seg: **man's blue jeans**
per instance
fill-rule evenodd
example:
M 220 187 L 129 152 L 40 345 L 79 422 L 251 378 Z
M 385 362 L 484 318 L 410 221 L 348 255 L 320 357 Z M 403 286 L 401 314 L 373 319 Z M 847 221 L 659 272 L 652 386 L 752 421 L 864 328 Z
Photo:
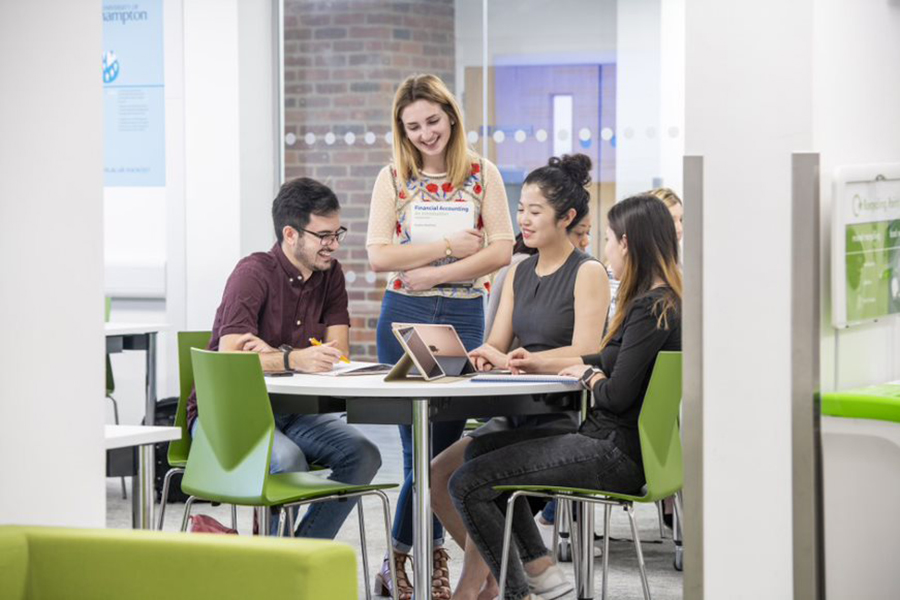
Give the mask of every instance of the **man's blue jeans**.
M 364 485 L 371 482 L 381 465 L 381 457 L 378 448 L 353 426 L 347 424 L 340 414 L 302 415 L 275 415 L 275 430 L 271 454 L 270 473 L 309 471 L 311 464 L 331 469 L 330 479 L 350 484 Z M 299 537 L 333 539 L 351 510 L 356 506 L 357 499 L 352 500 L 317 503 L 309 507 L 296 532 Z M 277 518 L 273 515 L 271 526 L 272 535 L 277 534 Z
M 484 306 L 482 298 L 466 299 L 435 297 L 411 297 L 389 291 L 385 293 L 377 329 L 377 348 L 379 362 L 393 364 L 399 361 L 404 352 L 392 332 L 391 326 L 393 322 L 447 324 L 453 325 L 467 350 L 471 350 L 481 345 L 484 332 Z M 412 438 L 410 425 L 399 425 L 405 479 L 398 498 L 392 533 L 394 549 L 408 554 L 412 546 L 413 529 L 412 518 Z M 465 426 L 465 420 L 436 422 L 432 426 L 432 457 L 438 454 L 460 438 Z M 433 521 L 434 547 L 443 545 L 443 528 L 436 516 Z

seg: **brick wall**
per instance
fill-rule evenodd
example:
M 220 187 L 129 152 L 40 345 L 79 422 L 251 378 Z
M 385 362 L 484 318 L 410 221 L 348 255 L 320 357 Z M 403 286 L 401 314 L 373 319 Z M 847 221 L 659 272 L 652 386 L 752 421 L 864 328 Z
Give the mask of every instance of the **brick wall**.
M 435 73 L 454 89 L 455 38 L 453 0 L 413 0 L 404 2 L 369 0 L 309 2 L 285 1 L 285 98 L 286 178 L 310 176 L 329 185 L 336 191 L 342 206 L 342 222 L 350 229 L 338 255 L 348 279 L 351 320 L 351 353 L 355 359 L 376 359 L 375 330 L 385 283 L 383 274 L 374 279 L 367 262 L 365 240 L 371 191 L 378 172 L 391 158 L 391 145 L 384 139 L 391 129 L 391 105 L 394 92 L 401 81 L 412 73 Z

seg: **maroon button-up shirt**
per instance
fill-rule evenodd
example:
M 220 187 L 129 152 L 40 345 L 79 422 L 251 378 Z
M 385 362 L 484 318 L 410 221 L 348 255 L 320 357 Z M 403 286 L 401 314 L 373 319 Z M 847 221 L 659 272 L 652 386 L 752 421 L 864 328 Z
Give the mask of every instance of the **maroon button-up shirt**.
M 343 271 L 337 260 L 333 260 L 332 267 L 326 271 L 314 271 L 306 281 L 298 270 L 288 259 L 277 242 L 269 252 L 251 254 L 240 261 L 227 281 L 222 300 L 215 317 L 208 349 L 217 351 L 222 335 L 252 333 L 274 348 L 286 343 L 296 348 L 304 348 L 310 345 L 308 339 L 314 337 L 323 340 L 328 326 L 349 325 L 348 299 Z M 197 413 L 196 396 L 193 392 L 187 406 L 188 425 L 192 425 Z

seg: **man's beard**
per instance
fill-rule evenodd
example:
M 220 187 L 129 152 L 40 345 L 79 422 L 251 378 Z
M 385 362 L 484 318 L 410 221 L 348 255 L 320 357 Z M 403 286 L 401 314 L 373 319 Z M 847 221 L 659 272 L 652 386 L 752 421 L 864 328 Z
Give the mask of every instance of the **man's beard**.
M 328 270 L 331 266 L 331 259 L 326 264 L 322 264 L 325 258 L 318 253 L 323 251 L 318 249 L 310 251 L 299 249 L 294 255 L 296 260 L 306 268 L 313 272 L 318 271 L 323 271 Z M 328 256 L 331 256 L 333 261 L 333 253 Z

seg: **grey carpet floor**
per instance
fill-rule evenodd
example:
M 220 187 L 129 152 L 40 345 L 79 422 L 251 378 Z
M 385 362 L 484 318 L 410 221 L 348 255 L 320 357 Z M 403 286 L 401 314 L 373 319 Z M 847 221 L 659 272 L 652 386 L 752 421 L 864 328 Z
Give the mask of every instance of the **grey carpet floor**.
M 669 535 L 661 541 L 656 510 L 651 506 L 639 506 L 636 511 L 652 597 L 658 600 L 682 599 L 682 574 L 673 569 L 674 547 Z M 611 527 L 609 591 L 612 599 L 642 599 L 643 595 L 627 517 L 624 511 L 618 510 L 613 512 Z M 398 432 L 396 426 L 358 426 L 382 451 L 383 466 L 375 480 L 380 483 L 399 482 L 402 476 L 402 462 Z M 364 513 L 369 547 L 370 573 L 359 572 L 360 598 L 365 598 L 363 586 L 371 586 L 373 576 L 385 554 L 385 545 L 380 503 L 370 500 L 366 504 Z M 119 479 L 107 479 L 107 526 L 111 528 L 127 528 L 131 526 L 130 481 L 129 486 L 129 500 L 122 500 Z M 358 521 L 352 514 L 338 533 L 338 540 L 359 548 Z M 209 514 L 225 524 L 230 523 L 230 509 L 224 506 L 213 507 L 208 504 L 197 504 L 195 513 Z M 184 504 L 171 504 L 167 510 L 164 529 L 174 531 L 179 530 Z M 461 566 L 463 552 L 452 542 L 448 547 L 451 558 L 451 584 L 455 583 Z M 252 529 L 252 514 L 250 509 L 242 508 L 238 511 L 239 532 L 247 535 Z M 601 574 L 601 560 L 598 553 L 595 563 L 595 597 L 600 598 Z M 573 575 L 571 563 L 561 563 L 568 576 Z M 396 502 L 396 490 L 388 492 L 392 508 Z M 599 532 L 602 525 L 602 511 L 598 510 L 596 520 Z

